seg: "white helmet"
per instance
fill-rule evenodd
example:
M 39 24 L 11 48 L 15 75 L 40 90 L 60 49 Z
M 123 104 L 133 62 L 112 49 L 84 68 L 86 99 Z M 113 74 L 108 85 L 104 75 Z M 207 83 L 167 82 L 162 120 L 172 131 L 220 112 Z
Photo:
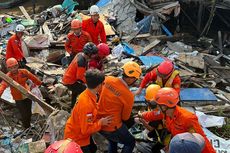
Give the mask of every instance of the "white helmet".
M 15 31 L 18 32 L 22 32 L 26 29 L 25 28 L 22 24 L 18 24 L 16 27 Z
M 99 14 L 100 11 L 98 6 L 94 5 L 90 7 L 90 15 L 94 15 Z

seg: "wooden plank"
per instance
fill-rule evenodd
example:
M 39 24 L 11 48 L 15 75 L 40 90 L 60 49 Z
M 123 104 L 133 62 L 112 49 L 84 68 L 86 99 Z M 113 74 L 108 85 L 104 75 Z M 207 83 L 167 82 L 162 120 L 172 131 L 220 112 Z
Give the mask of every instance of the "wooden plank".
M 25 17 L 26 19 L 31 20 L 33 20 L 31 18 L 23 6 L 19 6 L 19 8 Z
M 155 40 L 148 45 L 143 49 L 143 53 L 145 53 L 145 52 L 150 50 L 162 41 L 159 40 L 157 39 Z
M 11 78 L 5 74 L 1 71 L 0 72 L 0 78 L 6 82 L 11 86 L 15 88 L 20 91 L 23 95 L 27 97 L 33 101 L 38 102 L 38 104 L 42 105 L 40 106 L 44 108 L 44 110 L 46 110 L 48 114 L 53 112 L 55 109 L 51 106 L 45 102 L 41 100 L 37 97 L 34 95 L 29 91 L 22 86 L 18 83 L 16 82 Z
M 49 41 L 53 41 L 53 37 L 49 28 L 47 24 L 47 22 L 45 22 L 42 27 L 45 34 L 47 34 L 49 37 Z
M 136 38 L 140 38 L 141 39 L 150 37 L 152 35 L 149 33 L 145 34 L 140 34 L 135 37 Z M 123 40 L 125 40 L 129 38 L 131 36 L 126 36 L 122 37 Z

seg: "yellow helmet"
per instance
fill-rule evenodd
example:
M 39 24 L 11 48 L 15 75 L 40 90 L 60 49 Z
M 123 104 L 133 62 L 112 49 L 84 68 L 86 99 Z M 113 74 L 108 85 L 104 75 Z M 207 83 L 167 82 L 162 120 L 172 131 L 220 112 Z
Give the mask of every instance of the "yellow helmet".
M 136 77 L 134 78 L 139 79 L 141 75 L 142 71 L 140 67 L 136 62 L 131 61 L 126 63 L 125 63 L 122 68 L 123 68 L 123 71 L 126 76 L 131 77 Z
M 148 101 L 155 101 L 156 99 L 156 95 L 160 88 L 161 90 L 161 87 L 160 86 L 155 84 L 152 84 L 150 85 L 146 88 L 146 92 L 145 99 Z

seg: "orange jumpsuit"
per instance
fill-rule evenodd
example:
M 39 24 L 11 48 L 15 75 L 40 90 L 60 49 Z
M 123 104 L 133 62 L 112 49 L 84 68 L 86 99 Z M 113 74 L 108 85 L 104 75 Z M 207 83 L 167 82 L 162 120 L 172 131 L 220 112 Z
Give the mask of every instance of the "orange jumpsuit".
M 67 39 L 65 43 L 65 48 L 68 53 L 76 55 L 77 53 L 81 52 L 85 44 L 92 41 L 91 37 L 87 32 L 83 31 L 82 31 L 80 35 L 80 36 L 75 35 L 73 32 L 72 32 L 67 35 Z
M 84 75 L 86 71 L 88 64 L 87 60 L 84 58 L 82 53 L 78 53 L 80 54 L 77 54 L 65 72 L 63 76 L 63 77 L 62 81 L 64 85 L 69 85 L 74 84 L 77 80 L 81 81 L 85 83 L 85 79 Z
M 29 79 L 34 83 L 37 85 L 41 85 L 42 83 L 39 79 L 27 70 L 25 69 L 18 69 L 18 74 L 16 75 L 12 75 L 10 71 L 9 73 L 8 71 L 7 76 L 11 77 L 14 81 L 15 81 L 28 90 L 30 90 L 28 85 L 27 85 L 26 81 Z M 11 93 L 13 97 L 13 99 L 17 101 L 18 100 L 22 100 L 26 98 L 25 96 L 21 94 L 21 92 L 16 89 L 12 87 L 10 87 Z M 4 81 L 2 81 L 0 87 L 0 97 L 4 91 L 8 86 L 8 84 Z
M 151 112 L 146 112 L 142 114 L 142 117 L 147 121 L 153 121 L 161 119 L 163 120 L 165 117 L 165 123 L 166 127 L 170 133 L 174 136 L 177 134 L 183 133 L 186 132 L 194 132 L 198 133 L 204 137 L 205 141 L 205 147 L 202 153 L 214 153 L 216 152 L 207 138 L 201 127 L 201 126 L 198 121 L 198 119 L 196 115 L 184 109 L 179 106 L 176 106 L 173 116 L 173 118 L 167 117 L 169 116 L 163 117 L 165 116 L 161 113 Z
M 24 57 L 21 44 L 21 41 L 16 35 L 15 33 L 14 35 L 12 35 L 8 41 L 7 46 L 6 55 L 6 59 L 8 59 L 12 57 L 16 59 L 17 61 L 21 61 Z
M 83 21 L 82 24 L 82 30 L 83 30 L 89 33 L 92 39 L 92 42 L 96 45 L 98 45 L 100 43 L 106 43 L 106 35 L 103 23 L 99 20 L 95 25 L 90 17 L 89 19 Z
M 113 121 L 109 126 L 103 127 L 102 128 L 103 131 L 114 131 L 122 126 L 122 121 L 127 121 L 130 117 L 134 101 L 134 96 L 132 92 L 129 89 L 126 83 L 120 78 L 112 77 L 113 76 L 109 76 L 105 78 L 104 84 L 100 97 L 98 107 L 99 105 L 98 116 L 100 118 L 108 116 L 113 116 Z
M 171 82 L 167 87 L 172 87 L 173 88 L 179 93 L 180 93 L 181 80 L 179 75 L 177 75 L 174 77 L 170 78 L 167 80 L 162 80 L 163 84 L 162 82 L 162 86 L 158 82 L 159 77 L 157 75 L 157 70 L 156 68 L 154 69 L 145 75 L 144 79 L 142 81 L 140 86 L 141 88 L 145 88 L 148 83 L 151 82 L 157 82 L 155 83 L 161 86 L 161 87 L 165 87 L 166 87 L 166 85 L 167 82 Z M 173 80 L 168 80 L 171 79 Z
M 65 128 L 64 135 L 64 139 L 70 138 L 73 140 L 82 147 L 90 144 L 90 136 L 94 133 L 98 132 L 101 128 L 101 122 L 96 118 L 98 109 L 97 104 L 97 97 L 88 89 L 85 90 L 85 91 L 81 93 L 79 97 L 78 102 L 74 107 L 72 111 L 71 115 L 67 121 Z

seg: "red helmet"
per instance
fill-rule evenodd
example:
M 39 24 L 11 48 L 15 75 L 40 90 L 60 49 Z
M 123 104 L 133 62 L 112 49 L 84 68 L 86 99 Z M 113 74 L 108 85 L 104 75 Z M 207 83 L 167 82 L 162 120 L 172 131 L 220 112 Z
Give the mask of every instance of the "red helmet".
M 179 101 L 179 96 L 176 90 L 172 88 L 165 87 L 163 88 L 162 88 L 157 92 L 156 97 L 156 103 L 159 105 L 164 105 L 171 108 L 176 106 Z
M 162 75 L 166 76 L 172 73 L 174 69 L 174 66 L 172 62 L 168 60 L 163 62 L 157 67 L 157 72 Z
M 97 45 L 98 51 L 98 55 L 101 57 L 105 57 L 109 55 L 110 54 L 110 50 L 108 45 L 104 43 L 101 43 Z
M 67 140 L 63 140 L 57 141 L 49 146 L 45 151 L 44 153 L 83 153 L 79 145 L 70 139 L 65 139 Z
M 77 29 L 82 27 L 82 22 L 81 21 L 77 19 L 73 19 L 71 23 L 71 28 L 73 29 Z
M 9 58 L 8 60 L 7 58 L 6 64 L 7 68 L 14 67 L 12 66 L 18 65 L 18 63 L 16 59 L 14 58 Z

